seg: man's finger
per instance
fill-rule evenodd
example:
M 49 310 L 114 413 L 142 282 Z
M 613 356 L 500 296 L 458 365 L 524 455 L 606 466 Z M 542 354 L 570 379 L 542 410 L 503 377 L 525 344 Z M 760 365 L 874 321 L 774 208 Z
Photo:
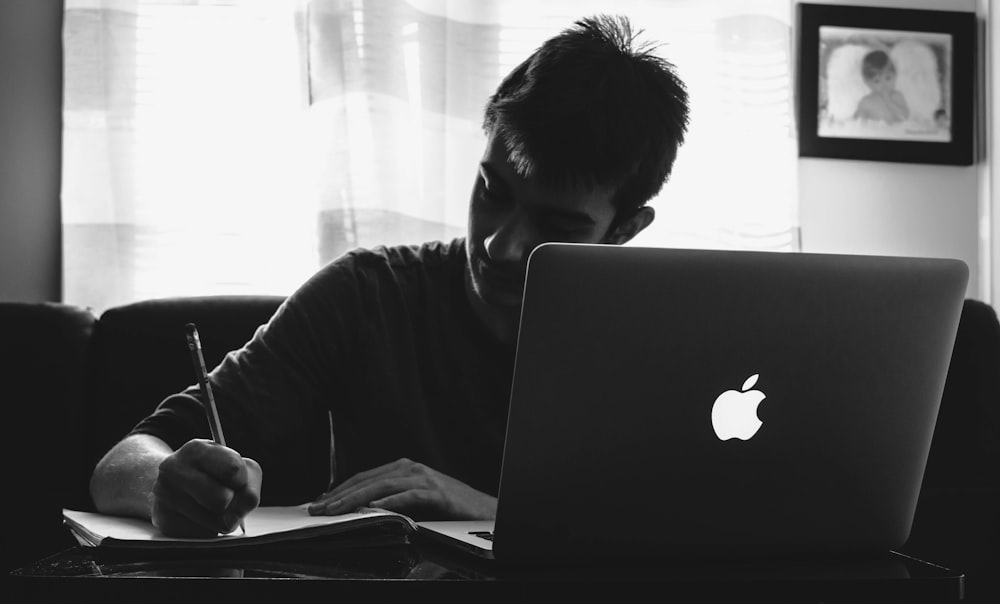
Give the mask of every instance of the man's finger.
M 248 480 L 247 485 L 242 489 L 235 491 L 231 502 L 224 514 L 226 525 L 231 531 L 241 519 L 260 504 L 262 472 L 259 465 L 252 459 L 244 458 L 244 462 L 247 468 Z
M 309 507 L 310 513 L 314 515 L 333 515 L 351 512 L 360 507 L 369 506 L 373 500 L 379 499 L 392 494 L 420 488 L 422 484 L 418 478 L 410 477 L 398 477 L 394 478 L 371 482 L 366 485 L 345 491 L 336 499 L 316 503 Z
M 398 480 L 403 477 L 390 472 L 390 474 L 373 475 L 362 481 L 356 481 L 352 484 L 343 484 L 321 496 L 309 506 L 309 512 L 313 514 L 324 514 L 345 513 L 342 511 L 351 511 L 350 504 L 358 498 L 352 495 L 391 480 Z
M 211 512 L 219 514 L 231 505 L 234 494 L 233 489 L 217 481 L 215 477 L 205 473 L 204 470 L 177 456 L 170 456 L 160 464 L 159 471 L 154 489 L 165 487 L 176 493 L 185 493 L 202 507 Z
M 433 507 L 436 499 L 434 492 L 427 489 L 412 489 L 406 491 L 392 494 L 370 502 L 370 506 L 381 508 L 402 513 L 409 513 L 414 515 L 415 519 L 419 518 L 418 514 L 422 511 Z
M 194 522 L 180 514 L 164 510 L 155 511 L 158 504 L 154 504 L 153 524 L 165 535 L 173 537 L 200 538 L 210 538 L 218 535 L 218 531 Z
M 388 476 L 399 474 L 402 469 L 407 465 L 412 463 L 410 460 L 403 458 L 374 468 L 357 473 L 335 487 L 323 496 L 323 499 L 334 499 L 339 497 L 345 490 L 355 488 L 364 484 Z
M 379 481 L 404 478 L 414 476 L 416 468 L 423 468 L 423 465 L 406 458 L 402 458 L 395 461 L 364 472 L 359 473 L 333 489 L 326 495 L 324 495 L 324 499 L 341 499 L 347 491 L 366 487 Z
M 171 486 L 158 481 L 153 488 L 153 521 L 164 533 L 178 536 L 182 533 L 187 536 L 209 537 L 217 535 L 223 527 L 221 511 L 211 511 L 201 506 L 189 492 L 175 489 Z
M 246 486 L 249 478 L 246 465 L 242 456 L 233 449 L 213 443 L 211 447 L 205 449 L 202 455 L 196 456 L 191 463 L 222 484 L 233 489 L 240 489 Z

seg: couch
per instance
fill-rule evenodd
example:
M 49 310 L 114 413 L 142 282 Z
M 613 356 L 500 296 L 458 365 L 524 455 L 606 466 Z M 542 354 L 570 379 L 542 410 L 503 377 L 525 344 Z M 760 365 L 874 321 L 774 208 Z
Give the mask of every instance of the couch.
M 213 368 L 228 351 L 242 346 L 284 301 L 279 296 L 210 296 L 149 300 L 109 309 L 98 316 L 89 310 L 65 304 L 0 303 L 0 358 L 3 374 L 4 407 L 15 414 L 6 421 L 7 467 L 13 476 L 6 498 L 13 519 L 6 547 L 8 568 L 14 568 L 74 544 L 61 524 L 61 508 L 92 509 L 87 487 L 90 471 L 104 452 L 169 394 L 187 387 L 195 380 L 182 326 L 193 321 L 199 328 L 207 365 Z M 903 552 L 975 574 L 994 572 L 1000 503 L 1000 325 L 993 307 L 971 299 L 965 303 L 911 538 Z
M 149 300 L 108 309 L 98 316 L 89 309 L 63 304 L 0 303 L 0 365 L 2 369 L 4 407 L 15 414 L 6 421 L 7 466 L 15 478 L 6 498 L 12 516 L 23 520 L 12 526 L 5 552 L 10 569 L 75 544 L 61 525 L 61 508 L 93 509 L 88 486 L 90 472 L 100 457 L 165 397 L 194 383 L 194 371 L 183 328 L 188 321 L 197 324 L 207 367 L 215 367 L 228 351 L 241 347 L 281 304 L 282 296 L 208 296 Z

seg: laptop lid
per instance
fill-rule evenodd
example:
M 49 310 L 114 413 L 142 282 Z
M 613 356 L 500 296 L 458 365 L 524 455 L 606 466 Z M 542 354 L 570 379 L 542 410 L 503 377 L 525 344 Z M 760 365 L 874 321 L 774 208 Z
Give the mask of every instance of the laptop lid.
M 908 538 L 969 275 L 959 260 L 818 254 L 689 250 L 574 244 L 545 244 L 533 251 L 527 274 L 492 550 L 497 560 L 539 562 L 730 554 L 884 551 L 900 546 Z

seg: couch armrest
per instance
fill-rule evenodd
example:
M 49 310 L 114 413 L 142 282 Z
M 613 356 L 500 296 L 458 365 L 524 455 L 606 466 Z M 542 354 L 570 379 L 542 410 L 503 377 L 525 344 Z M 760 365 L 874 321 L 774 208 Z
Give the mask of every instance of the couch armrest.
M 75 544 L 62 525 L 61 509 L 72 476 L 79 472 L 78 453 L 84 435 L 77 431 L 84 414 L 83 397 L 88 346 L 97 317 L 87 309 L 57 303 L 22 303 L 0 302 L 0 324 L 4 330 L 0 342 L 0 378 L 2 382 L 5 417 L 3 422 L 6 459 L 5 505 L 11 519 L 6 530 L 4 549 L 8 570 Z

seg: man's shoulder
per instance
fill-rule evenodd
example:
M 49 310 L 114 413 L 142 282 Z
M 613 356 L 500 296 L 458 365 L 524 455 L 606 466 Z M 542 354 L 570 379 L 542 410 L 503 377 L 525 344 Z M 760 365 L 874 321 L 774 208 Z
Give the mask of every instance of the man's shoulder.
M 364 271 L 373 270 L 388 270 L 392 272 L 433 271 L 464 265 L 465 251 L 464 238 L 458 238 L 448 241 L 432 241 L 417 245 L 376 246 L 371 248 L 360 248 L 347 253 L 357 268 Z
M 464 268 L 465 264 L 464 238 L 457 238 L 450 241 L 436 241 L 415 245 L 377 246 L 350 250 L 330 262 L 312 276 L 296 293 L 296 298 L 333 295 L 341 296 L 348 292 L 380 292 L 384 286 L 400 287 L 406 284 L 425 283 L 429 281 L 440 283 L 451 283 Z

